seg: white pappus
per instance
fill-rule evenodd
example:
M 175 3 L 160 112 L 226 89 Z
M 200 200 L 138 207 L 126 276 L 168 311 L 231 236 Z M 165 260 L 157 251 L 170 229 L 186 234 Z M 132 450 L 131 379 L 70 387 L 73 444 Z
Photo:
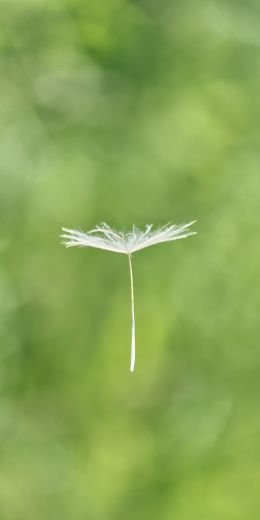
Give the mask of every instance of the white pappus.
M 131 290 L 131 307 L 132 329 L 131 350 L 130 371 L 133 372 L 135 365 L 135 320 L 134 297 L 134 288 L 132 264 L 131 258 L 134 253 L 145 248 L 164 242 L 172 241 L 190 236 L 197 233 L 190 231 L 190 226 L 196 222 L 195 220 L 188 223 L 179 225 L 167 224 L 154 230 L 152 225 L 147 225 L 144 230 L 140 230 L 134 224 L 131 231 L 124 232 L 120 231 L 116 231 L 107 224 L 103 223 L 86 233 L 79 230 L 75 230 L 66 228 L 62 228 L 63 232 L 61 236 L 63 243 L 66 247 L 80 246 L 78 247 L 91 247 L 111 251 L 128 255 Z

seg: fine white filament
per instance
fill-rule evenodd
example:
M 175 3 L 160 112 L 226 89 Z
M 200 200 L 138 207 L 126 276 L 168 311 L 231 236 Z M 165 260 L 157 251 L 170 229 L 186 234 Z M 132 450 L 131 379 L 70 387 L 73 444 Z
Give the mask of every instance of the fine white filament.
M 128 255 L 130 275 L 131 291 L 131 317 L 132 323 L 131 346 L 130 371 L 133 372 L 135 367 L 135 320 L 134 297 L 134 289 L 132 263 L 131 258 L 132 254 L 145 248 L 161 243 L 184 238 L 196 234 L 196 232 L 191 232 L 189 228 L 195 221 L 179 225 L 172 224 L 168 224 L 153 230 L 153 225 L 147 225 L 145 229 L 141 230 L 134 226 L 131 231 L 125 232 L 117 231 L 104 223 L 85 233 L 79 230 L 70 229 L 66 228 L 62 228 L 63 232 L 61 236 L 63 243 L 66 247 L 71 247 L 75 246 L 96 248 Z
M 134 299 L 134 291 L 133 274 L 132 267 L 131 254 L 128 255 L 129 263 L 130 276 L 131 290 L 131 316 L 132 324 L 131 345 L 131 352 L 130 367 L 130 371 L 133 372 L 135 367 L 135 320 Z

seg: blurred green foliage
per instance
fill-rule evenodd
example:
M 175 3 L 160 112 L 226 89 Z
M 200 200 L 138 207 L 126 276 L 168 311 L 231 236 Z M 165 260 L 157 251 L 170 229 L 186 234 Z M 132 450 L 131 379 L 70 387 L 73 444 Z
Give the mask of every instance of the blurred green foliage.
M 0 334 L 0 516 L 1 520 L 258 520 L 260 516 L 260 414 L 259 410 L 260 374 L 259 318 L 260 300 L 260 99 L 260 4 L 257 0 L 175 2 L 171 0 L 1 0 L 0 199 Z M 185 222 L 197 217 L 199 236 L 144 251 L 134 256 L 137 332 L 137 366 L 134 375 L 129 374 L 130 338 L 130 293 L 127 258 L 95 250 L 67 250 L 59 245 L 60 226 L 88 228 L 103 220 L 120 229 L 148 223 Z

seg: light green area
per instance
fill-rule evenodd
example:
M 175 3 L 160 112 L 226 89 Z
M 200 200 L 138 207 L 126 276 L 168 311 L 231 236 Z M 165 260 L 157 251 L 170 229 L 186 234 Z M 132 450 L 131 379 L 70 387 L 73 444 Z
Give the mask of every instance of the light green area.
M 0 0 L 0 328 L 0 520 L 260 520 L 260 96 L 260 1 L 86 0 Z M 84 249 L 66 249 L 58 243 L 61 226 L 89 229 L 102 220 L 119 229 L 148 224 L 184 223 L 197 218 L 197 236 L 145 250 L 133 256 L 135 284 L 137 357 L 135 374 L 129 372 L 131 324 L 130 315 L 130 282 L 126 257 L 107 252 Z

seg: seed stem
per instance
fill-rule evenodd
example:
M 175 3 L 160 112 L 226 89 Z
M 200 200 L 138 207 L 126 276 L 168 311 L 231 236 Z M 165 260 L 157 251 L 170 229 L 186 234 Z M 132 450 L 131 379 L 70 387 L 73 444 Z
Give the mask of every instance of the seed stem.
M 132 267 L 131 254 L 128 254 L 129 266 L 130 273 L 131 291 L 131 311 L 132 327 L 131 348 L 131 350 L 130 371 L 133 372 L 135 367 L 135 321 L 134 300 L 134 291 L 133 274 Z

